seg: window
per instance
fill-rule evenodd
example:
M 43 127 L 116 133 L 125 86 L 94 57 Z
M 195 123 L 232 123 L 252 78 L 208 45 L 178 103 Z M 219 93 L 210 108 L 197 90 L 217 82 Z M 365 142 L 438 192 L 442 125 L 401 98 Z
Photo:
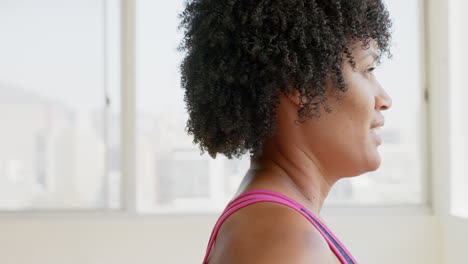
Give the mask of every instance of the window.
M 120 209 L 121 164 L 120 109 L 120 68 L 119 1 L 97 0 L 26 0 L 0 2 L 0 92 L 0 127 L 0 210 L 51 209 Z M 183 100 L 184 91 L 180 87 L 179 64 L 184 56 L 175 50 L 183 34 L 177 31 L 178 15 L 183 7 L 183 0 L 169 1 L 137 0 L 136 5 L 136 166 L 135 181 L 136 207 L 138 212 L 145 213 L 218 211 L 231 199 L 249 165 L 248 157 L 230 160 L 220 155 L 214 160 L 207 154 L 200 156 L 198 148 L 184 130 L 188 117 Z M 339 181 L 332 190 L 326 204 L 382 205 L 391 204 L 421 204 L 425 202 L 425 130 L 425 117 L 422 79 L 421 4 L 419 0 L 404 1 L 388 0 L 387 4 L 394 21 L 394 59 L 385 61 L 375 73 L 394 101 L 392 109 L 384 112 L 386 124 L 382 131 L 384 144 L 378 148 L 382 156 L 382 164 L 379 170 L 361 176 Z
M 108 27 L 110 21 L 116 19 L 116 6 L 106 6 L 104 1 L 86 0 L 75 1 L 69 0 L 25 0 L 21 1 L 0 1 L 0 10 L 0 78 L 0 120 L 2 120 L 0 134 L 0 210 L 41 209 L 62 209 L 118 208 L 119 204 L 119 122 L 119 102 L 116 61 L 106 59 L 115 58 L 118 51 L 116 44 L 116 28 Z
M 182 35 L 176 30 L 178 25 L 177 14 L 183 9 L 183 0 L 163 1 L 139 0 L 137 4 L 137 174 L 138 211 L 143 212 L 181 212 L 219 210 L 231 199 L 249 165 L 248 157 L 230 160 L 220 155 L 214 160 L 207 155 L 200 157 L 198 148 L 192 144 L 192 140 L 184 131 L 187 118 L 183 100 L 184 91 L 180 88 L 178 66 L 183 56 L 176 51 L 176 47 Z M 380 70 L 375 73 L 393 100 L 393 108 L 383 113 L 386 118 L 386 124 L 382 131 L 384 143 L 379 150 L 382 157 L 382 164 L 379 170 L 361 176 L 339 181 L 333 188 L 326 204 L 361 204 L 365 205 L 408 204 L 424 204 L 425 164 L 424 149 L 426 136 L 424 131 L 425 119 L 422 79 L 422 55 L 420 1 L 414 0 L 404 2 L 392 0 L 387 2 L 390 14 L 394 19 L 394 59 L 384 60 Z

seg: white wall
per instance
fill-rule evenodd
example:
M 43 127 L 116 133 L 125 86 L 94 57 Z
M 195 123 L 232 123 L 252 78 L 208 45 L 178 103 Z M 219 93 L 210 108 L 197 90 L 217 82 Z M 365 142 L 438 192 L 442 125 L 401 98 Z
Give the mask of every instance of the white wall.
M 466 27 L 468 24 L 468 17 L 466 13 L 468 10 L 468 1 L 462 0 L 449 0 L 452 7 L 450 16 L 452 25 L 456 25 L 452 29 L 450 54 L 452 73 L 452 89 L 458 89 L 453 95 L 453 100 L 459 99 L 457 103 L 452 102 L 451 105 L 457 106 L 455 117 L 460 118 L 454 120 L 456 132 L 460 134 L 464 142 L 460 142 L 455 139 L 453 144 L 457 146 L 452 162 L 453 166 L 458 166 L 451 175 L 451 188 L 449 194 L 453 200 L 450 206 L 452 214 L 463 216 L 463 217 L 448 215 L 441 218 L 441 229 L 443 236 L 445 257 L 444 255 L 445 263 L 453 264 L 458 263 L 468 263 L 468 166 L 466 161 L 468 160 L 468 139 L 465 137 L 468 132 L 468 119 L 466 113 L 466 99 L 468 95 L 467 89 L 468 85 L 468 69 L 465 64 L 468 60 L 468 53 L 466 49 L 468 42 L 468 31 Z M 459 126 L 463 122 L 465 126 Z
M 0 263 L 5 264 L 99 264 L 103 263 L 122 264 L 136 263 L 140 264 L 171 263 L 178 264 L 201 263 L 210 233 L 217 217 L 134 218 L 128 217 L 105 217 L 33 216 L 35 218 L 5 217 L 0 220 Z M 418 264 L 442 264 L 440 223 L 437 217 L 429 216 L 351 216 L 342 218 L 326 218 L 329 227 L 343 242 L 361 264 Z M 459 227 L 466 228 L 467 224 L 457 223 Z M 455 261 L 446 263 L 464 263 Z M 461 250 L 464 245 L 458 245 Z M 449 228 L 451 233 L 456 231 Z
M 464 263 L 468 263 L 468 219 L 457 217 L 451 216 L 449 217 L 444 217 L 441 222 L 442 231 L 444 244 L 444 250 L 445 254 L 443 263 L 451 264 Z

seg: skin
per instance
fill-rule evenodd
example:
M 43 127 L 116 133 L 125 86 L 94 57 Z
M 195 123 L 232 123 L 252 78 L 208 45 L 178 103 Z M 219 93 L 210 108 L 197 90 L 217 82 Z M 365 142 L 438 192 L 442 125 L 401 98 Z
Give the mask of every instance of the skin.
M 234 198 L 248 190 L 257 189 L 269 189 L 286 195 L 299 202 L 327 224 L 320 216 L 322 206 L 332 186 L 340 179 L 355 176 L 378 169 L 382 160 L 377 149 L 380 143 L 371 132 L 371 126 L 384 120 L 381 111 L 389 109 L 393 101 L 376 79 L 371 70 L 375 65 L 376 43 L 371 40 L 369 49 L 362 49 L 362 42 L 356 42 L 351 45 L 356 64 L 355 70 L 346 60 L 343 66 L 343 73 L 348 89 L 339 100 L 331 94 L 335 91 L 330 81 L 327 85 L 327 103 L 332 109 L 331 113 L 323 112 L 319 120 L 309 119 L 303 123 L 295 123 L 297 112 L 301 105 L 297 91 L 289 96 L 280 94 L 280 104 L 277 109 L 277 127 L 274 136 L 265 141 L 263 155 L 255 160 L 251 160 L 251 164 Z M 209 259 L 210 263 L 340 263 L 320 233 L 301 215 L 292 209 L 275 203 L 256 203 L 241 209 L 227 219 L 221 227 Z

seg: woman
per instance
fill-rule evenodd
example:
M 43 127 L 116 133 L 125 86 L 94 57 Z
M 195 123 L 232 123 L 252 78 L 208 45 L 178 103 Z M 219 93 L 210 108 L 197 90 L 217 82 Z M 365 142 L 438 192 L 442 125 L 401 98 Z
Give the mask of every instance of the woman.
M 189 117 L 187 129 L 203 152 L 207 150 L 214 159 L 219 152 L 230 158 L 250 152 L 251 165 L 234 197 L 224 211 L 213 231 L 203 263 L 217 264 L 240 263 L 357 263 L 353 256 L 324 223 L 320 213 L 323 203 L 332 187 L 338 180 L 376 170 L 380 166 L 381 160 L 377 149 L 382 141 L 374 131 L 385 124 L 381 111 L 391 108 L 392 101 L 372 73 L 383 54 L 389 55 L 391 20 L 381 0 L 195 0 L 188 2 L 181 16 L 185 35 L 179 49 L 187 53 L 181 66 L 182 80 Z

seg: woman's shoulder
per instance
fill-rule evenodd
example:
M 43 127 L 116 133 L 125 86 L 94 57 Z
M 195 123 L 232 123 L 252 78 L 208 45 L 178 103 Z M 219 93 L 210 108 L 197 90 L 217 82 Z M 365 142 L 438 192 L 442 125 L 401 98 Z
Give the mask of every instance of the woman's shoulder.
M 240 209 L 227 218 L 220 228 L 213 248 L 209 260 L 209 264 L 227 263 L 298 263 L 327 263 L 331 260 L 330 249 L 326 241 L 318 231 L 304 216 L 292 208 L 280 204 L 268 202 L 259 202 Z

